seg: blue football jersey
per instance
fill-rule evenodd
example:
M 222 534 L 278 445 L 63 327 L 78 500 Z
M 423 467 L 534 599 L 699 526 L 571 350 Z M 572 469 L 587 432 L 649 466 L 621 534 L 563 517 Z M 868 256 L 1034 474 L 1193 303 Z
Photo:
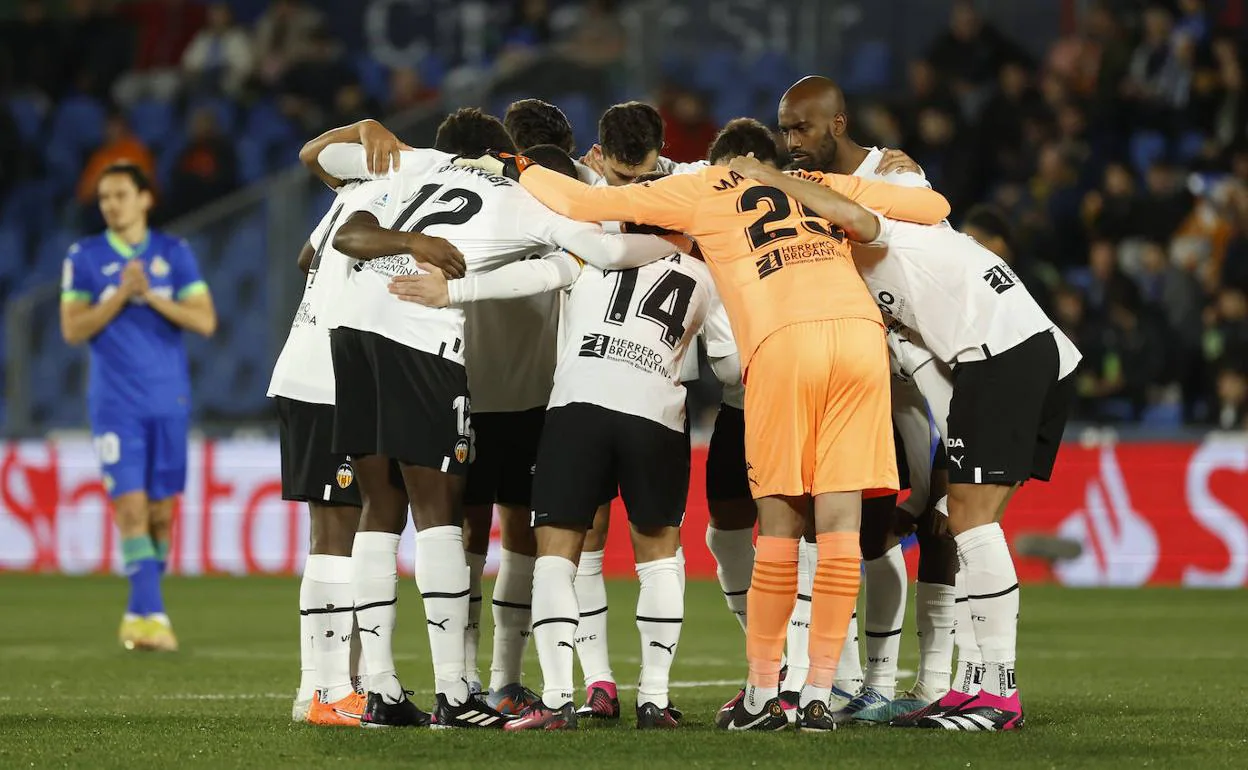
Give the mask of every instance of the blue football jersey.
M 183 330 L 146 305 L 142 297 L 136 297 L 89 342 L 91 356 L 88 395 L 89 410 L 93 423 L 104 414 L 157 415 L 185 412 L 190 406 L 190 385 Z M 132 247 L 108 231 L 101 235 L 84 238 L 70 247 L 63 266 L 62 301 L 83 300 L 94 304 L 117 292 L 125 264 L 134 257 L 143 261 L 152 292 L 179 300 L 207 290 L 190 247 L 184 240 L 151 230 L 144 242 Z

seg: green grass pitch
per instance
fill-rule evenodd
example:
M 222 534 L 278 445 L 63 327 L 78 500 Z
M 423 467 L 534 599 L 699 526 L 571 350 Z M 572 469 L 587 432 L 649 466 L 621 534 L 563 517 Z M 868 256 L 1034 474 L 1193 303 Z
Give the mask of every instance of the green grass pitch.
M 686 714 L 686 726 L 670 733 L 639 733 L 632 728 L 632 690 L 622 692 L 625 719 L 615 726 L 593 724 L 573 734 L 509 734 L 462 731 L 372 731 L 293 725 L 288 717 L 298 674 L 296 580 L 262 578 L 172 579 L 165 594 L 183 649 L 176 655 L 125 653 L 114 640 L 125 588 L 122 579 L 3 575 L 0 582 L 4 622 L 0 633 L 0 767 L 320 767 L 339 760 L 354 769 L 403 766 L 481 768 L 504 763 L 537 768 L 781 767 L 1066 768 L 1090 767 L 1248 767 L 1248 593 L 1170 590 L 1078 591 L 1045 586 L 1024 588 L 1019 670 L 1029 725 L 1017 734 L 953 734 L 857 726 L 830 734 L 723 734 L 712 728 L 713 714 L 743 675 L 743 638 L 711 582 L 689 582 L 684 633 L 673 673 L 673 695 Z M 401 583 L 398 662 L 404 682 L 418 690 L 417 701 L 428 708 L 430 676 L 420 600 L 412 580 Z M 610 582 L 612 651 L 620 684 L 636 682 L 639 646 L 632 618 L 636 583 Z M 902 669 L 914 669 L 915 639 L 909 630 L 904 638 Z M 534 687 L 541 682 L 531 648 L 525 671 Z M 481 647 L 489 651 L 488 604 Z

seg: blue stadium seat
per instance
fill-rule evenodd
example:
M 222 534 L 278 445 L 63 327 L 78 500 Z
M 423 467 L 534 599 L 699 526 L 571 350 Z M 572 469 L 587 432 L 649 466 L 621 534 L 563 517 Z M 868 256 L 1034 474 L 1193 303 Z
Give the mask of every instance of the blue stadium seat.
M 130 125 L 135 134 L 150 147 L 163 147 L 169 142 L 175 126 L 176 118 L 173 106 L 170 102 L 152 99 L 137 102 L 131 108 L 128 115 Z
M 1185 133 L 1180 137 L 1178 150 L 1179 160 L 1186 163 L 1194 159 L 1200 155 L 1206 142 L 1206 137 L 1201 131 L 1190 131 Z
M 436 53 L 430 53 L 421 60 L 418 68 L 422 81 L 430 88 L 440 88 L 450 68 L 445 59 Z
M 81 173 L 87 153 L 92 148 L 78 145 L 73 138 L 62 136 L 53 136 L 44 148 L 44 161 L 47 174 L 46 178 L 57 197 L 64 197 L 72 194 Z
M 76 95 L 67 97 L 59 104 L 53 117 L 49 139 L 51 144 L 64 144 L 79 150 L 90 150 L 102 143 L 104 123 L 106 116 L 105 109 L 99 101 L 87 96 Z
M 48 179 L 21 182 L 14 186 L 0 211 L 0 226 L 13 229 L 21 234 L 22 243 L 27 244 L 33 234 L 42 233 L 52 229 L 55 212 L 57 191 L 54 183 Z M 25 255 L 28 261 L 32 254 L 25 251 Z
M 71 244 L 78 239 L 73 231 L 62 229 L 51 232 L 42 239 L 37 248 L 35 263 L 28 268 L 21 280 L 18 290 L 24 292 L 41 285 L 55 282 L 59 279 L 64 259 Z
M 1182 405 L 1178 403 L 1160 403 L 1149 406 L 1145 409 L 1140 421 L 1146 426 L 1157 428 L 1177 428 L 1181 426 L 1183 421 Z
M 179 134 L 170 138 L 169 142 L 158 152 L 156 160 L 156 182 L 158 190 L 168 191 L 171 187 L 173 174 L 181 154 L 186 146 L 185 137 Z
M 265 146 L 296 137 L 296 132 L 289 122 L 271 101 L 260 101 L 250 109 L 245 122 L 244 133 L 249 137 L 255 139 Z
M 690 83 L 696 88 L 722 96 L 738 90 L 743 76 L 739 52 L 731 49 L 723 48 L 716 48 L 707 51 L 695 61 Z
M 751 92 L 745 89 L 737 89 L 732 91 L 721 92 L 712 104 L 712 117 L 717 124 L 722 125 L 735 117 L 753 116 L 754 111 L 754 100 Z
M 353 62 L 355 71 L 361 85 L 370 98 L 384 102 L 389 94 L 390 70 L 366 52 L 355 57 Z
M 1167 149 L 1165 137 L 1161 133 L 1154 131 L 1137 131 L 1131 135 L 1129 142 L 1129 152 L 1132 163 L 1136 171 L 1140 174 L 1144 174 L 1152 164 L 1164 158 Z
M 310 203 L 308 213 L 309 216 L 307 230 L 310 233 L 333 204 L 336 197 L 334 191 L 320 186 L 314 194 Z
M 216 118 L 218 130 L 227 135 L 234 133 L 238 119 L 238 112 L 234 102 L 226 98 L 209 97 L 196 100 L 189 105 L 185 115 L 188 119 L 195 112 L 201 109 L 206 109 L 212 112 Z
M 15 228 L 2 228 L 0 232 L 0 295 L 7 295 L 15 288 L 25 272 L 27 259 L 24 246 L 22 233 Z
M 589 98 L 582 94 L 576 93 L 569 93 L 558 96 L 552 100 L 566 115 L 574 130 L 575 143 L 579 152 L 584 152 L 597 141 L 597 127 L 598 117 L 596 108 Z
M 848 70 L 841 80 L 842 88 L 848 93 L 861 93 L 887 87 L 891 80 L 891 63 L 892 55 L 890 46 L 883 40 L 867 40 L 859 44 L 849 60 Z
M 23 142 L 30 144 L 34 144 L 40 135 L 46 115 L 46 106 L 43 101 L 26 96 L 16 95 L 8 98 L 8 108 Z
M 757 90 L 765 91 L 774 104 L 776 94 L 781 92 L 794 82 L 798 76 L 796 71 L 785 52 L 768 50 L 746 65 L 745 75 L 750 86 Z
M 267 154 L 265 146 L 257 139 L 248 136 L 240 139 L 236 146 L 239 179 L 245 184 L 252 184 L 267 175 Z

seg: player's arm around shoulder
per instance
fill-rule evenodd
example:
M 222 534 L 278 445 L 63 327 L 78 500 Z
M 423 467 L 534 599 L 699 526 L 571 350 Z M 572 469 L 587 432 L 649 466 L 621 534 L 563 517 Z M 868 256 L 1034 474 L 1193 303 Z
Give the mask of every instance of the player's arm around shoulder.
M 738 156 L 731 161 L 730 168 L 740 175 L 777 189 L 805 206 L 821 217 L 844 230 L 851 240 L 864 243 L 874 241 L 880 234 L 880 222 L 873 213 L 830 186 L 822 184 L 826 176 L 817 172 L 782 172 L 749 156 Z
M 949 216 L 952 207 L 944 196 L 929 187 L 924 178 L 919 186 L 905 186 L 887 181 L 873 181 L 840 174 L 824 174 L 822 183 L 852 200 L 889 218 L 927 225 L 938 224 Z M 914 181 L 910 177 L 905 181 Z
M 338 188 L 348 179 L 382 175 L 400 169 L 402 151 L 411 149 L 377 120 L 365 119 L 349 125 L 329 130 L 306 143 L 299 152 L 300 162 L 332 189 Z M 322 151 L 335 144 L 351 144 L 360 146 L 361 167 L 354 173 L 344 174 L 339 168 L 337 173 L 325 168 L 321 160 Z

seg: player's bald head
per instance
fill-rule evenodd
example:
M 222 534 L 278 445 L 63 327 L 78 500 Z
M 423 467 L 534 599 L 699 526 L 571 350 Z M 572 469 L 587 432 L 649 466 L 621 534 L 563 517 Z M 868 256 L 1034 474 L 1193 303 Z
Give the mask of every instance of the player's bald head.
M 808 170 L 831 171 L 837 155 L 838 141 L 844 134 L 847 126 L 844 95 L 839 86 L 829 78 L 812 75 L 803 78 L 789 88 L 782 97 L 778 109 L 778 124 L 793 160 L 791 166 Z
M 836 82 L 823 76 L 811 75 L 799 80 L 786 91 L 781 100 L 781 110 L 787 105 L 804 109 L 817 111 L 830 117 L 845 111 L 845 100 L 843 92 Z

